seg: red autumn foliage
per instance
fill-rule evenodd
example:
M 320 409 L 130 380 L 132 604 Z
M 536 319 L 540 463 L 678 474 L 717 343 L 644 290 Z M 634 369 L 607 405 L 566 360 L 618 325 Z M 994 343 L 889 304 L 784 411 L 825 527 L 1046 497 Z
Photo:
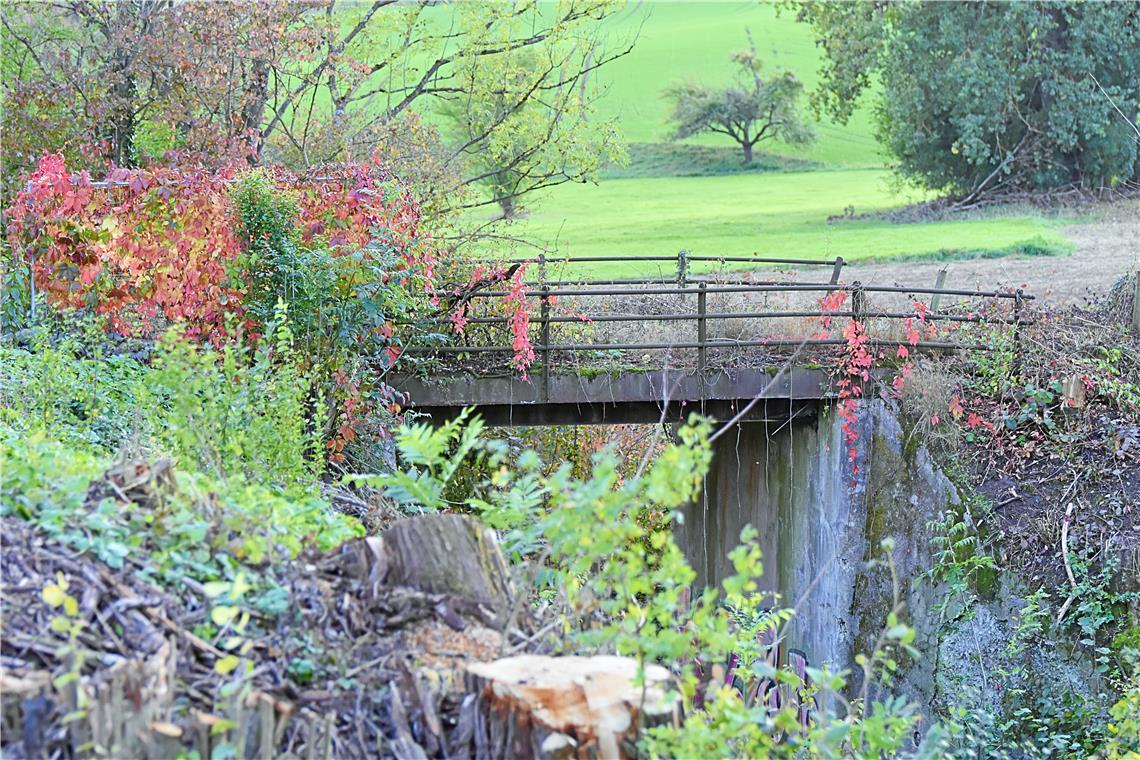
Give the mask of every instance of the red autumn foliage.
M 842 335 L 845 340 L 837 366 L 838 377 L 836 384 L 839 402 L 837 408 L 849 460 L 854 463 L 858 455 L 857 402 L 864 394 L 864 383 L 871 380 L 871 371 L 877 360 L 885 359 L 887 355 L 884 351 L 876 355 L 872 349 L 865 322 L 852 319 L 843 328 Z M 923 328 L 929 338 L 937 337 L 937 329 L 929 318 L 930 308 L 922 301 L 913 301 L 914 317 L 905 317 L 906 342 L 896 346 L 894 357 L 904 360 L 891 382 L 892 391 L 897 397 L 913 370 L 910 360 L 910 349 L 918 344 L 923 336 Z M 826 338 L 832 321 L 832 314 L 840 309 L 846 301 L 846 292 L 837 289 L 818 301 L 823 314 L 819 317 L 821 329 L 815 338 Z M 955 396 L 949 409 L 956 420 L 964 412 L 959 399 Z M 936 414 L 929 422 L 936 426 L 941 420 Z M 859 468 L 855 463 L 852 474 L 858 474 Z
M 243 292 L 232 286 L 226 266 L 243 252 L 228 189 L 238 169 L 229 166 L 216 171 L 165 168 L 111 170 L 104 183 L 94 183 L 86 172 L 70 174 L 61 154 L 45 155 L 10 206 L 7 230 L 9 242 L 32 262 L 36 285 L 55 306 L 88 307 L 108 318 L 113 329 L 123 334 L 150 335 L 167 324 L 181 324 L 189 338 L 219 339 L 242 315 Z M 420 230 L 419 206 L 389 185 L 387 176 L 365 163 L 325 173 L 316 180 L 277 169 L 273 174 L 280 187 L 296 191 L 301 211 L 298 224 L 307 243 L 319 237 L 335 256 L 362 249 L 376 237 L 402 248 L 405 264 L 430 283 L 436 261 Z

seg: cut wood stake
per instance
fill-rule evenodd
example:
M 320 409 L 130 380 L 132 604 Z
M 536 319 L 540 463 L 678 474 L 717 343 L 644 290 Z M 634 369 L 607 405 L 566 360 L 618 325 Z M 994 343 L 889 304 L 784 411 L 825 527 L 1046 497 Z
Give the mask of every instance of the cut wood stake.
M 1068 555 L 1068 533 L 1075 502 L 1070 502 L 1067 506 L 1061 528 L 1060 538 L 1063 561 L 1066 573 L 1072 587 L 1073 591 L 1063 604 L 1058 613 L 1057 618 L 1058 623 L 1062 620 L 1076 597 L 1076 590 L 1077 586 Z

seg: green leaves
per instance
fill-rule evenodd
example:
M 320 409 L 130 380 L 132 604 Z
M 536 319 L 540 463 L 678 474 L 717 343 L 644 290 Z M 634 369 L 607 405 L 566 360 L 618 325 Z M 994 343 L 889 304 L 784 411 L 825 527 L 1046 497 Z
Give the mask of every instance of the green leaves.
M 385 494 L 410 511 L 437 511 L 449 506 L 447 491 L 462 468 L 472 464 L 471 458 L 482 459 L 490 449 L 480 440 L 485 425 L 479 417 L 469 420 L 471 409 L 466 409 L 455 419 L 437 427 L 424 423 L 405 425 L 398 429 L 394 435 L 402 460 L 411 466 L 408 470 L 368 475 L 350 475 L 345 478 L 346 483 L 368 484 L 384 488 Z

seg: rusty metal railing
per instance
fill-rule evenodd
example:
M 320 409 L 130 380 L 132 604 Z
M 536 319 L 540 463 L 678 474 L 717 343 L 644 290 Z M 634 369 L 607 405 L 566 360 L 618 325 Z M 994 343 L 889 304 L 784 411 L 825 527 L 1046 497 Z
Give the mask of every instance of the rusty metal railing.
M 539 277 L 534 281 L 527 280 L 522 296 L 537 300 L 537 310 L 528 310 L 532 348 L 540 362 L 541 381 L 545 387 L 555 366 L 554 354 L 587 351 L 646 351 L 675 349 L 696 350 L 696 368 L 700 371 L 709 367 L 709 350 L 804 346 L 841 346 L 848 341 L 834 337 L 732 339 L 709 337 L 709 324 L 724 320 L 849 319 L 867 324 L 869 320 L 918 320 L 924 323 L 993 323 L 1011 326 L 1016 345 L 1020 326 L 1029 322 L 1024 315 L 1024 304 L 1035 297 L 1020 290 L 976 290 L 945 287 L 945 270 L 940 271 L 934 287 L 883 286 L 840 282 L 844 259 L 820 260 L 743 257 L 692 256 L 683 251 L 675 257 L 651 256 L 631 261 L 676 261 L 677 278 L 579 279 L 548 280 L 545 265 L 612 262 L 631 263 L 630 259 L 603 257 L 518 259 L 513 262 L 539 263 Z M 697 338 L 666 341 L 582 342 L 559 343 L 552 337 L 552 326 L 576 323 L 646 323 L 695 323 Z M 692 262 L 720 262 L 740 264 L 831 267 L 828 282 L 800 282 L 735 278 L 727 282 L 691 275 Z M 607 311 L 556 313 L 554 307 L 558 297 L 615 301 L 646 296 L 672 296 L 695 301 L 695 311 L 665 310 L 659 313 L 636 313 Z M 769 294 L 773 293 L 820 294 L 820 308 L 740 310 L 709 310 L 710 294 Z M 514 345 L 493 343 L 486 345 L 410 345 L 404 350 L 416 355 L 509 354 L 516 350 Z M 869 295 L 882 294 L 930 297 L 923 310 L 875 309 L 868 305 Z M 1009 313 L 982 315 L 982 309 L 942 310 L 943 297 L 952 297 L 978 305 L 988 302 L 1008 302 L 1012 307 Z M 904 344 L 911 349 L 937 351 L 990 348 L 981 344 L 964 344 L 953 341 L 922 339 Z M 511 291 L 484 289 L 466 295 L 460 308 L 470 309 L 472 303 L 506 298 Z M 513 317 L 505 315 L 484 316 L 468 315 L 464 324 L 507 327 Z M 849 305 L 839 311 L 823 308 L 822 298 L 839 291 L 850 294 Z M 446 312 L 416 323 L 420 326 L 447 325 L 452 315 Z M 867 336 L 870 347 L 899 346 L 899 341 Z

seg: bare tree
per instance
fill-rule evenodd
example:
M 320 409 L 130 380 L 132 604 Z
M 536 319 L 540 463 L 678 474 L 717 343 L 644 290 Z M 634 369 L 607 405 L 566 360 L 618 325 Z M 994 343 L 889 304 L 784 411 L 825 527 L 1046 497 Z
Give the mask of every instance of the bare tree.
M 408 113 L 446 114 L 451 133 L 441 136 L 448 146 L 443 163 L 453 168 L 454 181 L 433 190 L 455 202 L 438 204 L 450 211 L 497 203 L 507 217 L 514 212 L 519 196 L 564 182 L 589 180 L 607 158 L 621 155 L 615 125 L 595 118 L 587 84 L 590 73 L 631 51 L 632 39 L 610 46 L 605 22 L 619 6 L 609 0 L 573 0 L 557 10 L 525 1 L 493 6 L 472 3 L 440 7 L 430 0 L 401 4 L 381 0 L 362 6 L 330 0 L 308 15 L 309 31 L 317 41 L 314 55 L 276 67 L 260 141 L 291 163 L 314 165 L 369 153 L 378 137 Z M 489 191 L 477 198 L 467 191 L 474 186 Z

